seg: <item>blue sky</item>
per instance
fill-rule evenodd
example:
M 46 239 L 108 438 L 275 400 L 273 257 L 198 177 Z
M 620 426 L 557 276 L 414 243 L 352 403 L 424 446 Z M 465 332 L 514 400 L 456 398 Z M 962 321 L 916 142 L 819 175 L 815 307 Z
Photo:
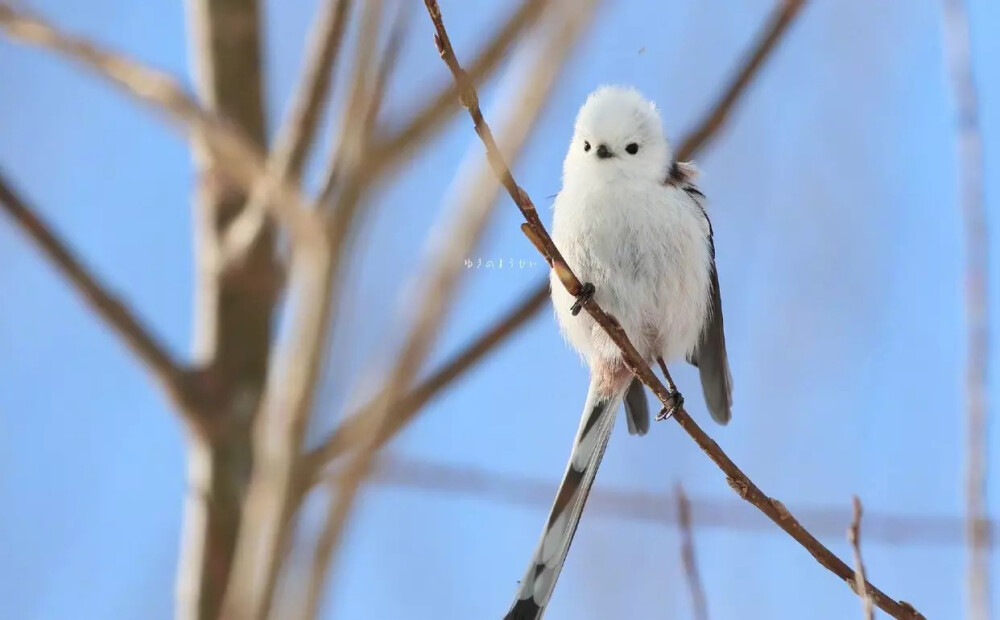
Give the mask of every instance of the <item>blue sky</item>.
M 690 368 L 675 371 L 693 414 L 759 486 L 788 505 L 847 507 L 856 492 L 870 512 L 961 515 L 964 351 L 962 223 L 958 206 L 953 104 L 943 66 L 940 2 L 811 1 L 720 137 L 699 159 L 713 217 L 735 391 L 734 421 L 724 430 L 708 421 Z M 5 218 L 0 218 L 0 598 L 11 618 L 82 619 L 170 618 L 184 486 L 184 438 L 179 426 L 147 375 Z M 106 282 L 123 295 L 182 358 L 191 350 L 193 266 L 190 157 L 185 143 L 149 112 L 62 59 L 0 39 L 0 167 Z M 506 608 L 545 518 L 542 510 L 377 486 L 365 492 L 330 590 L 327 618 L 498 618 Z M 632 83 L 661 105 L 669 137 L 681 137 L 715 95 L 771 7 L 765 0 L 651 3 L 628 0 L 606 5 L 565 71 L 515 172 L 547 220 L 574 114 L 588 92 L 602 83 Z M 438 400 L 391 448 L 402 455 L 555 481 L 562 472 L 587 382 L 586 370 L 559 337 L 549 310 Z M 368 219 L 344 311 L 351 328 L 336 335 L 318 426 L 328 426 L 344 403 L 360 399 L 403 328 L 399 292 L 419 268 L 426 233 L 436 220 L 459 161 L 478 143 L 462 117 L 380 194 Z M 547 618 L 685 618 L 691 614 L 673 527 L 585 516 Z M 712 618 L 849 618 L 860 612 L 850 591 L 776 528 L 756 533 L 699 528 L 695 540 Z M 36 0 L 29 5 L 67 29 L 84 34 L 179 76 L 187 74 L 183 5 L 166 1 L 96 0 L 84 11 L 67 0 Z M 617 429 L 596 486 L 666 493 L 679 480 L 693 496 L 734 499 L 720 473 L 675 425 L 665 423 L 640 441 Z M 963 607 L 964 551 L 947 546 L 871 544 L 864 549 L 870 579 L 888 594 L 911 602 L 929 618 L 957 618 Z M 531 269 L 470 271 L 432 361 L 444 358 L 545 275 L 540 263 Z M 981 100 L 989 221 L 997 208 L 1000 66 L 985 61 L 999 55 L 1000 6 L 976 0 L 971 3 L 976 78 Z M 267 4 L 267 91 L 273 128 L 296 78 L 302 42 L 317 1 Z M 449 77 L 433 48 L 427 16 L 416 10 L 387 113 L 390 118 Z M 457 51 L 465 59 L 506 8 L 506 1 L 441 2 Z M 485 242 L 472 256 L 538 260 L 519 230 L 520 215 L 503 199 Z M 846 559 L 846 540 L 823 541 Z

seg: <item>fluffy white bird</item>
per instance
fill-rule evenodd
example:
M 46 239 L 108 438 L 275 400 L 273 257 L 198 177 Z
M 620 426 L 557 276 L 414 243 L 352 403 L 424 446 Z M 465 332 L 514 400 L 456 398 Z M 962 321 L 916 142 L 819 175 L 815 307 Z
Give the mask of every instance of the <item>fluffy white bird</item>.
M 667 370 L 666 362 L 685 359 L 698 367 L 709 412 L 722 425 L 731 419 L 731 381 L 726 352 L 712 229 L 704 204 L 704 196 L 693 183 L 696 171 L 692 165 L 674 162 L 656 107 L 633 88 L 603 87 L 591 94 L 579 112 L 563 170 L 563 185 L 554 206 L 553 240 L 572 270 L 586 284 L 583 296 L 592 295 L 599 305 L 618 319 L 633 344 L 648 363 L 658 362 L 678 403 L 682 401 Z M 587 313 L 579 313 L 581 300 L 569 295 L 553 273 L 551 281 L 552 298 L 562 334 L 588 363 L 592 376 L 580 425 L 565 473 L 542 536 L 506 620 L 532 620 L 541 618 L 559 575 L 613 427 L 618 404 L 624 399 L 629 432 L 640 436 L 648 431 L 650 418 L 643 387 L 625 367 L 618 347 Z

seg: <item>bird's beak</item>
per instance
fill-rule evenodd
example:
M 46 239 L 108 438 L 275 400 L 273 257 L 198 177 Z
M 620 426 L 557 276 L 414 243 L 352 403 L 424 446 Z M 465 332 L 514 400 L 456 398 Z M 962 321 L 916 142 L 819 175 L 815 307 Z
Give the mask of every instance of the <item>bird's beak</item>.
M 610 158 L 614 156 L 613 152 L 604 144 L 602 144 L 597 147 L 596 153 L 597 157 L 601 159 L 605 159 Z

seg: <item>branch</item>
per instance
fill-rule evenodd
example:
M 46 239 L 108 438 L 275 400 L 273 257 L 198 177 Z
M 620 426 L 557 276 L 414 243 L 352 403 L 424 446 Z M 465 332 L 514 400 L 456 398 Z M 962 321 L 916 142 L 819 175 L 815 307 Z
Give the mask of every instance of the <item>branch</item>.
M 220 169 L 228 176 L 225 180 L 237 183 L 246 192 L 260 179 L 275 200 L 268 203 L 273 215 L 289 229 L 297 240 L 306 244 L 320 242 L 310 203 L 293 184 L 268 172 L 259 144 L 245 128 L 232 126 L 233 119 L 221 118 L 200 108 L 172 77 L 144 66 L 130 59 L 101 48 L 81 38 L 63 34 L 42 20 L 18 12 L 8 5 L 0 3 L 0 29 L 14 40 L 53 50 L 87 66 L 132 96 L 152 105 L 188 130 L 190 138 L 204 139 L 215 153 Z
M 858 496 L 853 496 L 853 520 L 847 531 L 848 540 L 853 549 L 856 576 L 854 589 L 860 595 L 865 620 L 874 620 L 874 612 L 871 598 L 865 590 L 866 576 L 861 554 L 860 527 L 862 512 L 862 506 Z
M 680 482 L 676 486 L 678 523 L 680 527 L 682 562 L 691 593 L 695 620 L 708 620 L 707 602 L 697 565 L 694 547 L 690 503 Z
M 416 316 L 408 336 L 372 407 L 366 415 L 360 418 L 354 435 L 348 437 L 348 443 L 357 448 L 338 476 L 338 492 L 333 495 L 310 580 L 304 618 L 315 617 L 319 609 L 322 591 L 331 567 L 332 552 L 338 548 L 344 528 L 361 484 L 371 471 L 383 435 L 397 403 L 418 372 L 438 335 L 464 270 L 462 259 L 476 244 L 487 224 L 500 189 L 487 167 L 482 167 L 475 177 L 464 184 L 457 215 L 446 214 L 442 220 L 456 219 L 442 235 L 431 234 L 430 239 L 448 239 L 447 245 L 437 252 L 423 288 L 426 292 L 416 310 Z M 504 150 L 517 159 L 539 115 L 554 81 L 592 12 L 593 3 L 566 12 L 563 20 L 527 65 L 533 70 L 511 94 L 509 105 L 503 107 L 511 110 L 510 121 L 504 124 Z
M 635 349 L 617 320 L 606 312 L 590 296 L 581 305 L 620 349 L 625 366 L 651 390 L 668 410 L 676 406 L 677 412 L 673 417 L 727 476 L 727 481 L 740 496 L 754 505 L 810 552 L 820 564 L 851 585 L 854 578 L 853 571 L 802 527 L 800 523 L 777 501 L 765 495 L 728 457 L 673 398 Z M 475 89 L 469 84 L 452 48 L 436 0 L 424 0 L 436 32 L 435 42 L 443 59 L 462 91 L 461 100 L 472 118 L 476 132 L 483 142 L 492 167 L 526 220 L 521 228 L 551 265 L 561 283 L 571 295 L 578 296 L 582 289 L 581 283 L 566 263 L 542 224 L 528 194 L 517 185 L 498 148 L 480 109 Z M 897 618 L 921 617 L 907 604 L 895 601 L 868 583 L 869 592 L 878 606 Z
M 688 160 L 714 137 L 725 123 L 733 108 L 766 60 L 773 51 L 804 4 L 804 0 L 780 0 L 758 37 L 751 53 L 744 60 L 742 66 L 718 100 L 700 122 L 697 129 L 682 142 L 677 151 L 676 158 L 680 161 Z
M 172 402 L 187 422 L 197 430 L 202 424 L 194 408 L 194 403 L 186 388 L 185 372 L 169 353 L 158 337 L 135 316 L 126 304 L 114 296 L 97 277 L 93 275 L 62 239 L 58 237 L 27 202 L 21 197 L 0 170 L 0 205 L 25 235 L 29 237 L 60 274 L 68 281 L 87 304 L 148 368 Z
M 991 616 L 990 575 L 990 556 L 984 549 L 989 535 L 985 525 L 988 515 L 988 399 L 990 316 L 988 285 L 989 245 L 983 189 L 983 152 L 978 97 L 973 75 L 971 34 L 967 10 L 963 0 L 944 0 L 944 49 L 957 112 L 957 130 L 960 201 L 965 231 L 965 310 L 967 326 L 967 352 L 965 384 L 967 401 L 966 424 L 965 482 L 967 533 L 969 552 L 967 571 L 967 616 L 974 620 L 986 620 Z

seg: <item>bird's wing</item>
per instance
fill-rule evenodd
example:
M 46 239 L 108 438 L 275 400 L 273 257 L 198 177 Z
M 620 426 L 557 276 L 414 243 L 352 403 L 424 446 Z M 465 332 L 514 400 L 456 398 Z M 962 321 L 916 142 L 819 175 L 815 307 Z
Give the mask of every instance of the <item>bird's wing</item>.
M 698 344 L 688 361 L 699 369 L 704 396 L 709 410 L 714 420 L 721 424 L 727 424 L 731 418 L 732 394 L 732 379 L 729 367 L 725 341 L 723 315 L 719 282 L 715 258 L 714 236 L 711 221 L 705 208 L 705 196 L 692 181 L 698 171 L 689 164 L 675 163 L 671 168 L 668 181 L 684 190 L 698 208 L 708 224 L 708 239 L 710 254 L 710 302 L 709 313 Z
M 627 425 L 628 430 L 630 434 L 642 436 L 648 432 L 650 425 L 650 412 L 643 384 L 637 379 L 633 379 L 626 393 L 624 402 Z

